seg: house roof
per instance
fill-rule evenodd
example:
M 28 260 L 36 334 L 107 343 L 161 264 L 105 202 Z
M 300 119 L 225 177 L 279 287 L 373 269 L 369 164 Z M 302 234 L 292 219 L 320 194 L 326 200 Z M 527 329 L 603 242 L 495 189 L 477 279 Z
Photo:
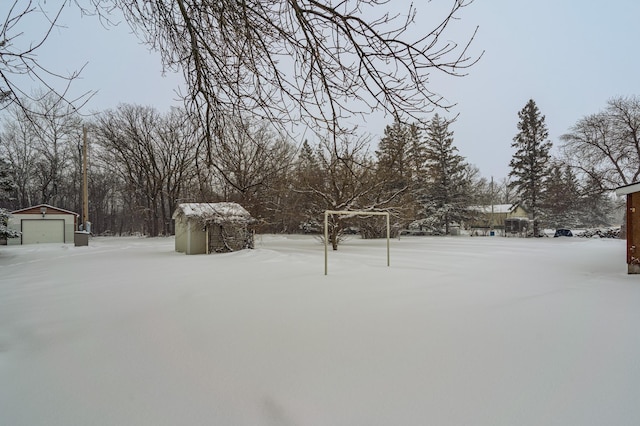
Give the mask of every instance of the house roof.
M 185 217 L 189 219 L 195 219 L 203 222 L 212 223 L 234 222 L 237 223 L 250 222 L 254 221 L 249 212 L 240 205 L 232 202 L 222 202 L 218 203 L 185 203 L 179 204 L 172 217 L 175 219 L 179 217 Z
M 615 190 L 616 195 L 620 196 L 621 195 L 625 195 L 637 192 L 640 192 L 640 182 L 636 182 L 631 184 L 619 187 Z
M 32 206 L 25 208 L 17 210 L 11 212 L 11 214 L 34 213 L 40 214 L 42 207 L 46 208 L 48 214 L 56 214 L 54 213 L 63 214 L 69 214 L 74 216 L 79 217 L 79 214 L 77 213 L 60 208 L 52 206 L 48 204 L 37 204 L 39 205 Z

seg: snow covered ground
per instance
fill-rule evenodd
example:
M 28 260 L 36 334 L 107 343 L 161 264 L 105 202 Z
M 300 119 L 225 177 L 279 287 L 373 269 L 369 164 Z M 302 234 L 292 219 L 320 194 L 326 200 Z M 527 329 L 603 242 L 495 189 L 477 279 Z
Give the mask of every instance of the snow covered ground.
M 410 237 L 392 241 L 391 268 L 386 268 L 385 241 L 349 240 L 330 256 L 328 277 L 323 275 L 323 246 L 311 237 L 259 236 L 255 250 L 219 255 L 187 256 L 173 252 L 173 239 L 95 238 L 88 247 L 49 245 L 0 247 L 0 425 L 583 425 L 640 425 L 640 276 L 626 275 L 624 240 L 567 238 L 525 239 L 489 237 Z

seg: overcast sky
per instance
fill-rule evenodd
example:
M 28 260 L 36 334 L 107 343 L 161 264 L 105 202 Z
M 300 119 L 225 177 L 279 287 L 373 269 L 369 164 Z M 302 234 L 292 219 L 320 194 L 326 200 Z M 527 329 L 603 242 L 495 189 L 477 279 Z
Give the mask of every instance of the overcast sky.
M 510 145 L 517 131 L 517 113 L 532 98 L 546 117 L 550 140 L 558 147 L 560 136 L 582 117 L 600 111 L 611 97 L 640 95 L 640 58 L 638 54 L 640 3 L 636 0 L 583 1 L 579 0 L 540 0 L 536 1 L 476 0 L 472 5 L 464 9 L 448 38 L 463 42 L 479 25 L 479 30 L 471 51 L 478 54 L 484 50 L 484 57 L 462 78 L 442 78 L 434 75 L 432 89 L 457 105 L 451 113 L 439 112 L 449 117 L 459 114 L 458 120 L 452 127 L 456 145 L 469 162 L 476 165 L 484 176 L 498 180 L 507 176 L 513 150 Z M 86 108 L 97 111 L 116 107 L 120 102 L 154 106 L 162 111 L 177 104 L 175 90 L 182 80 L 178 74 L 163 74 L 159 56 L 142 45 L 124 22 L 114 28 L 104 29 L 96 18 L 86 17 L 81 19 L 76 7 L 70 6 L 65 9 L 61 22 L 66 28 L 57 29 L 39 52 L 39 57 L 46 66 L 60 72 L 70 72 L 88 63 L 74 91 L 99 90 Z M 434 10 L 434 2 L 450 4 L 450 0 L 414 1 L 418 11 L 418 27 Z M 378 140 L 390 119 L 376 117 L 364 126 Z M 0 16 L 6 16 L 7 1 L 2 0 Z M 392 0 L 393 4 L 403 5 L 403 11 L 409 2 L 404 0 Z M 25 32 L 39 29 L 24 27 Z

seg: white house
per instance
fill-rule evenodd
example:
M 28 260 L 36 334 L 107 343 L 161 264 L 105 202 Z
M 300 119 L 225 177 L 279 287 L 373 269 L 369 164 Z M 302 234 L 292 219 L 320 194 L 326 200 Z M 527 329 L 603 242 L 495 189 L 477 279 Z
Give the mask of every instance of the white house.
M 527 211 L 519 204 L 501 204 L 472 206 L 468 209 L 473 212 L 475 217 L 470 222 L 470 227 L 473 228 L 486 229 L 493 228 L 504 229 L 505 225 L 505 220 L 516 218 L 526 219 L 528 215 Z

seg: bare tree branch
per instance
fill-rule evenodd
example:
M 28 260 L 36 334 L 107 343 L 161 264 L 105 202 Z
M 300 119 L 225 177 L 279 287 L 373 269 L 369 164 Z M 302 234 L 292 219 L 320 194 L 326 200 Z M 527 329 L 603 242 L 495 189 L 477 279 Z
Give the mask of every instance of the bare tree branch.
M 640 177 L 640 98 L 636 97 L 610 99 L 604 111 L 581 118 L 571 129 L 569 133 L 562 136 L 565 161 L 580 173 L 591 178 L 600 185 L 603 189 L 612 190 L 619 186 L 637 182 Z
M 415 36 L 411 31 L 416 26 L 416 10 L 412 4 L 405 11 L 389 13 L 394 5 L 388 0 L 348 0 L 337 2 L 323 2 L 315 0 L 149 0 L 91 0 L 97 5 L 114 4 L 123 11 L 128 21 L 143 40 L 161 53 L 164 66 L 184 72 L 188 90 L 184 95 L 187 106 L 200 120 L 207 133 L 208 143 L 217 143 L 223 135 L 227 118 L 248 113 L 266 119 L 282 128 L 302 123 L 324 133 L 336 134 L 353 130 L 346 122 L 374 111 L 385 111 L 397 116 L 416 117 L 437 108 L 452 107 L 431 88 L 430 72 L 460 76 L 480 58 L 471 54 L 469 49 L 476 32 L 462 45 L 444 39 L 447 27 L 472 0 L 451 0 L 451 7 L 433 28 Z
M 0 21 L 0 111 L 11 105 L 16 105 L 24 111 L 28 117 L 38 113 L 29 109 L 29 101 L 38 102 L 52 94 L 63 103 L 72 106 L 71 110 L 78 111 L 85 105 L 94 93 L 89 91 L 74 97 L 70 97 L 70 89 L 73 81 L 78 78 L 84 67 L 67 75 L 59 73 L 41 63 L 38 57 L 38 53 L 44 46 L 52 31 L 59 26 L 60 17 L 67 2 L 65 1 L 52 12 L 46 11 L 40 3 L 32 0 L 26 1 L 14 0 L 3 21 Z M 29 39 L 26 33 L 21 29 L 25 22 L 32 18 L 39 18 L 44 24 L 40 33 L 36 35 L 35 39 Z M 39 91 L 35 95 L 31 88 L 33 81 L 41 86 Z M 52 105 L 57 109 L 59 105 Z

